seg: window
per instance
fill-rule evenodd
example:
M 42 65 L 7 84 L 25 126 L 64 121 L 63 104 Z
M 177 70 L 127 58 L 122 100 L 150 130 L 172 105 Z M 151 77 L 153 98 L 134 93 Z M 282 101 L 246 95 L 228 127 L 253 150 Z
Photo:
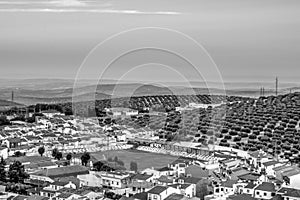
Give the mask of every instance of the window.
M 267 196 L 267 194 L 268 193 L 264 192 L 264 196 Z

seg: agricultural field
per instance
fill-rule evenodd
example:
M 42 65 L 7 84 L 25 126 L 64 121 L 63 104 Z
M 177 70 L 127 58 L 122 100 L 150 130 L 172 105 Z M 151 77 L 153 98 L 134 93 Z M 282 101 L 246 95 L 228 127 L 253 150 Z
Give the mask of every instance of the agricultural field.
M 104 113 L 102 109 L 111 107 L 111 100 L 96 101 L 96 111 L 93 112 L 99 117 L 99 124 L 103 126 L 117 124 L 135 128 L 135 129 L 146 127 L 156 131 L 156 135 L 168 141 L 185 141 L 198 142 L 204 145 L 209 144 L 214 144 L 249 151 L 263 150 L 275 156 L 288 159 L 292 162 L 296 163 L 300 163 L 300 132 L 299 128 L 300 114 L 300 93 L 291 93 L 283 95 L 256 98 L 236 97 L 225 97 L 214 95 L 210 96 L 206 95 L 199 95 L 189 96 L 181 95 L 177 96 L 173 95 L 151 96 L 131 97 L 128 102 L 121 98 L 114 100 L 114 104 L 139 110 L 139 115 L 125 118 L 111 118 Z M 184 106 L 190 102 L 205 104 L 217 103 L 225 100 L 226 103 L 220 106 L 181 111 L 176 111 L 176 106 Z M 72 111 L 71 104 L 57 104 L 55 105 L 43 105 L 41 109 L 52 108 L 68 112 Z M 150 114 L 141 108 L 150 108 Z M 151 111 L 161 113 L 158 115 L 152 115 Z M 82 108 L 87 108 L 86 104 L 82 103 Z
M 137 163 L 138 165 L 138 169 L 141 170 L 152 167 L 157 168 L 165 167 L 166 166 L 177 159 L 177 157 L 172 156 L 168 155 L 158 154 L 146 152 L 135 150 L 119 150 L 117 151 L 109 151 L 103 152 L 91 153 L 91 155 L 95 158 L 101 160 L 110 158 L 118 157 L 118 159 L 124 162 L 126 168 L 129 169 L 130 167 L 130 162 L 133 161 Z
M 123 124 L 135 127 L 148 127 L 157 130 L 159 136 L 170 141 L 189 141 L 198 142 L 202 144 L 213 144 L 230 147 L 251 152 L 261 149 L 275 156 L 288 159 L 292 162 L 300 163 L 300 132 L 299 128 L 300 112 L 300 93 L 293 93 L 284 95 L 263 97 L 256 99 L 242 99 L 238 101 L 228 103 L 217 108 L 199 109 L 188 111 L 168 111 L 165 116 L 156 116 L 144 115 L 127 119 L 122 119 L 116 120 L 116 124 Z

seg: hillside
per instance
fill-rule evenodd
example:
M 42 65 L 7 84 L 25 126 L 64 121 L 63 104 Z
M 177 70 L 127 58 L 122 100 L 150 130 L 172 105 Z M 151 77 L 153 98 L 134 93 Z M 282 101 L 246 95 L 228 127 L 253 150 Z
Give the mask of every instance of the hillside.
M 217 95 L 224 94 L 224 92 L 221 88 L 220 84 L 210 84 L 211 88 L 207 88 L 203 82 L 192 82 L 192 86 L 188 87 L 174 84 L 167 86 L 162 86 L 138 83 L 123 83 L 119 84 L 111 83 L 106 83 L 99 85 L 86 85 L 87 83 L 79 84 L 79 87 L 73 92 L 73 86 L 71 81 L 62 81 L 57 83 L 39 80 L 33 87 L 33 83 L 24 81 L 24 87 L 16 88 L 0 88 L 0 99 L 4 99 L 7 100 L 11 98 L 11 92 L 14 91 L 15 101 L 21 104 L 29 105 L 39 103 L 60 103 L 71 102 L 73 95 L 76 96 L 76 101 L 88 101 L 93 100 L 96 92 L 96 100 L 112 98 L 139 96 L 173 95 L 194 95 L 213 94 Z M 260 94 L 259 88 L 253 87 L 258 84 L 241 83 L 240 87 L 238 87 L 237 83 L 226 83 L 226 95 L 233 96 L 237 96 L 258 97 Z M 288 93 L 292 90 L 294 92 L 300 89 L 298 87 L 288 87 L 282 88 L 279 92 L 279 94 L 284 94 Z M 273 88 L 265 88 L 265 96 L 274 95 L 275 92 Z M 60 82 L 62 87 L 57 87 Z M 285 84 L 285 86 L 293 86 L 289 84 Z M 44 86 L 48 83 L 50 84 L 46 87 Z
M 0 110 L 8 110 L 12 108 L 13 107 L 21 107 L 25 105 L 21 104 L 5 100 L 1 100 L 0 98 Z

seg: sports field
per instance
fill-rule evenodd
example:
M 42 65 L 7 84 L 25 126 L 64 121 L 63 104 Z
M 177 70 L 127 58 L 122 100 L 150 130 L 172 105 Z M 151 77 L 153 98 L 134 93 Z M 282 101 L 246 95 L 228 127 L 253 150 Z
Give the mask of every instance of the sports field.
M 138 167 L 139 171 L 144 169 L 153 167 L 156 168 L 164 167 L 168 165 L 170 163 L 177 159 L 177 157 L 167 155 L 152 153 L 136 150 L 120 150 L 116 151 L 111 151 L 101 152 L 91 153 L 92 156 L 100 160 L 104 158 L 114 157 L 116 156 L 125 163 L 125 167 L 129 170 L 130 162 L 132 161 L 136 161 L 134 162 L 138 163 Z

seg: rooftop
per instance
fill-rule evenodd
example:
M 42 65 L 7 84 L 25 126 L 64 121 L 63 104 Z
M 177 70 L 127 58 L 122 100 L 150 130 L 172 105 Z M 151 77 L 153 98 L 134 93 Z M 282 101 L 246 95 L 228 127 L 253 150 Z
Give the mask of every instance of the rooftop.
M 223 187 L 232 188 L 235 183 L 236 185 L 237 181 L 238 180 L 228 180 L 226 181 L 221 183 L 221 184 Z
M 148 193 L 153 194 L 160 194 L 166 190 L 167 190 L 167 187 L 161 186 L 155 186 L 155 187 L 148 191 Z
M 133 176 L 132 179 L 138 180 L 142 180 L 145 181 L 153 176 L 154 175 L 141 174 L 137 174 Z
M 31 175 L 42 176 L 46 176 L 51 178 L 64 177 L 71 176 L 75 176 L 85 174 L 89 174 L 89 170 L 86 167 L 78 165 L 72 165 L 74 166 L 61 167 L 48 169 L 46 170 L 42 170 L 34 173 Z
M 266 182 L 264 182 L 258 186 L 255 190 L 266 191 L 271 192 L 275 192 L 275 185 L 272 183 Z
M 174 193 L 170 195 L 164 200 L 179 200 L 186 199 L 184 195 L 180 194 L 176 194 Z
M 282 188 L 277 192 L 283 195 L 282 196 L 292 197 L 296 198 L 300 198 L 300 190 L 299 190 L 292 188 Z
M 232 200 L 254 200 L 256 199 L 251 196 L 252 195 L 244 194 L 240 194 L 238 195 L 231 196 L 227 199 Z
M 273 161 L 270 161 L 263 163 L 262 164 L 267 167 L 270 166 L 275 165 L 280 163 L 277 161 L 271 160 Z

